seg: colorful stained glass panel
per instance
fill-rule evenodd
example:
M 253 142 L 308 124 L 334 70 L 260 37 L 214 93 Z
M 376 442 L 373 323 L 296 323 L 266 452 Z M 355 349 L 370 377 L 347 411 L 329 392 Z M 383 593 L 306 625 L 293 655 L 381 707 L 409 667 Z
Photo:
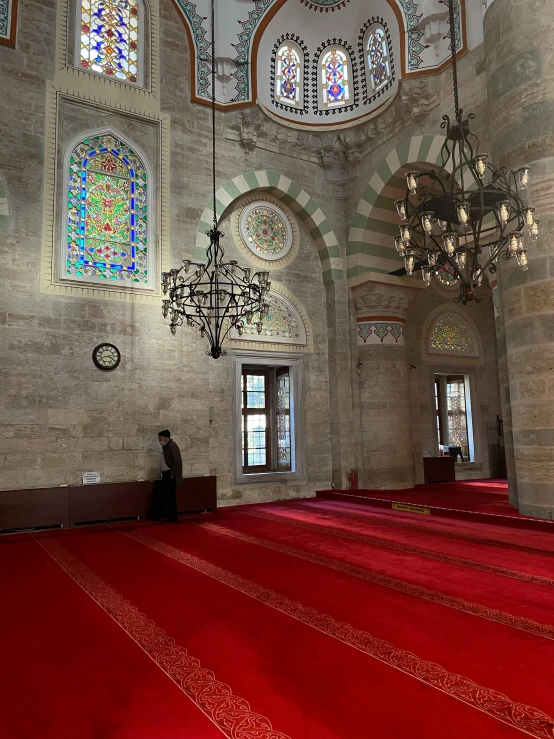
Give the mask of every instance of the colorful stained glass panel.
M 258 201 L 245 207 L 240 216 L 240 236 L 245 246 L 256 256 L 265 260 L 272 261 L 283 259 L 293 246 L 293 234 L 291 222 L 283 210 L 273 203 Z
M 471 354 L 475 351 L 473 339 L 467 327 L 459 320 L 454 316 L 444 316 L 437 321 L 431 333 L 430 342 L 430 346 L 431 350 L 451 353 L 466 354 Z
M 302 69 L 299 55 L 296 50 L 289 44 L 284 44 L 279 50 L 277 57 L 277 97 L 280 101 L 290 105 L 297 105 L 300 101 L 300 93 L 302 81 Z
M 348 103 L 349 99 L 348 62 L 345 52 L 337 48 L 331 48 L 323 57 L 321 63 L 323 101 L 324 107 L 331 107 L 344 105 Z
M 65 274 L 79 279 L 91 277 L 118 282 L 146 284 L 148 279 L 147 177 L 145 167 L 140 158 L 126 144 L 109 133 L 88 138 L 78 144 L 70 156 L 69 170 L 67 256 Z
M 390 66 L 387 42 L 384 30 L 381 26 L 374 27 L 368 38 L 367 51 L 368 57 L 368 64 L 373 92 L 376 92 L 384 86 L 391 78 Z
M 141 53 L 139 36 L 140 8 L 138 0 L 81 0 L 80 37 L 80 65 L 87 70 L 126 82 L 137 83 L 139 76 L 139 53 Z
M 291 309 L 285 302 L 274 295 L 270 295 L 269 300 L 269 310 L 268 315 L 264 318 L 261 336 L 257 330 L 256 323 L 259 319 L 256 314 L 251 324 L 245 324 L 244 329 L 244 334 L 258 337 L 262 340 L 266 337 L 281 338 L 301 341 L 301 331 L 298 320 Z

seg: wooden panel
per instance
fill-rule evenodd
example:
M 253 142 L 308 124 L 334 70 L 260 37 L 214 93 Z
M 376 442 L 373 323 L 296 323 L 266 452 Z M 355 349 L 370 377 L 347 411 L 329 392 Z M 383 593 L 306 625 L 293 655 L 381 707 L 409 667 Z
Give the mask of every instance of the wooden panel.
M 107 521 L 116 519 L 146 517 L 148 512 L 152 491 L 153 483 L 149 481 L 139 482 L 103 483 L 92 485 L 83 485 L 70 488 L 70 526 L 97 521 Z
M 183 485 L 177 492 L 177 508 L 179 513 L 184 513 L 189 511 L 204 510 L 211 510 L 215 511 L 217 508 L 217 478 L 213 476 L 184 478 Z
M 8 530 L 62 525 L 66 527 L 95 522 L 129 518 L 147 518 L 151 507 L 154 483 L 150 481 L 138 482 L 104 483 L 100 484 L 25 490 L 0 491 L 0 530 Z M 182 487 L 177 494 L 178 511 L 182 513 L 217 509 L 217 478 L 213 476 L 184 478 Z
M 0 530 L 8 530 L 40 527 L 69 526 L 69 487 L 57 487 L 20 490 L 0 491 Z
M 455 481 L 455 462 L 453 458 L 449 456 L 443 457 L 423 457 L 425 483 L 452 481 Z

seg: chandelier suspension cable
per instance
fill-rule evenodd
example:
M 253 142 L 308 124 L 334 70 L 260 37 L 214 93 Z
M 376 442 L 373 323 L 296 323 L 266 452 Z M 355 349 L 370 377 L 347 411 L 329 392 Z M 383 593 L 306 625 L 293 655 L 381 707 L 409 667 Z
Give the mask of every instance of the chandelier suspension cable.
M 236 260 L 224 261 L 225 254 L 219 239 L 224 235 L 219 231 L 216 197 L 216 99 L 215 0 L 211 0 L 211 58 L 212 194 L 213 214 L 212 227 L 206 234 L 210 240 L 206 250 L 206 261 L 198 263 L 190 259 L 184 259 L 181 267 L 162 273 L 162 292 L 167 298 L 162 299 L 162 316 L 170 319 L 170 330 L 172 335 L 176 335 L 177 329 L 184 325 L 199 332 L 201 338 L 206 338 L 210 344 L 207 354 L 216 359 L 226 354 L 222 345 L 233 330 L 239 338 L 244 332 L 253 333 L 254 327 L 259 335 L 263 330 L 263 323 L 269 312 L 268 295 L 270 291 L 269 272 L 265 271 L 258 272 L 251 277 L 251 267 L 241 267 Z
M 448 4 L 449 12 L 450 40 L 451 59 L 454 99 L 455 119 L 458 120 L 460 116 L 458 83 L 457 70 L 457 37 L 454 8 L 454 5 L 457 0 L 443 0 Z
M 216 92 L 215 88 L 216 76 L 215 35 L 215 0 L 211 0 L 211 106 L 212 128 L 212 185 L 213 207 L 213 228 L 217 228 L 216 189 L 216 103 Z

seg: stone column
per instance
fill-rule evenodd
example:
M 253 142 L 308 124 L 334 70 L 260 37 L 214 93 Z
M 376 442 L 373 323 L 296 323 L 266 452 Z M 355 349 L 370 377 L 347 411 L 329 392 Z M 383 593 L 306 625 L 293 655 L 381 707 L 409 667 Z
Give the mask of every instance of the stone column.
M 514 508 L 518 507 L 517 485 L 512 425 L 512 411 L 510 397 L 510 385 L 508 375 L 506 341 L 504 315 L 501 287 L 498 282 L 495 274 L 489 282 L 493 292 L 494 313 L 495 317 L 497 370 L 501 410 L 503 425 L 503 435 L 506 470 L 508 482 L 509 502 Z
M 359 474 L 359 486 L 371 489 L 393 489 L 410 488 L 414 486 L 414 464 L 411 421 L 410 388 L 405 331 L 408 309 L 417 290 L 400 284 L 394 285 L 369 282 L 353 289 L 357 315 L 358 371 L 358 397 L 360 420 L 361 434 L 360 442 L 361 456 Z
M 495 0 L 487 10 L 484 21 L 485 49 L 487 67 L 490 127 L 493 164 L 513 169 L 528 163 L 532 169 L 530 201 L 536 208 L 541 234 L 538 242 L 526 241 L 530 269 L 524 274 L 513 261 L 501 264 L 500 277 L 506 345 L 506 362 L 509 380 L 518 504 L 521 513 L 548 518 L 554 518 L 554 243 L 551 235 L 554 228 L 554 70 L 554 46 L 551 41 L 554 24 L 554 3 L 550 0 Z

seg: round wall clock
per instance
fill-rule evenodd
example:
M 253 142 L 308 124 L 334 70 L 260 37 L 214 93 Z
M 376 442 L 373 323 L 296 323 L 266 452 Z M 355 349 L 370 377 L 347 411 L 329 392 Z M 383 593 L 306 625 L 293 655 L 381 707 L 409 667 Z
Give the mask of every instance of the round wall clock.
M 120 352 L 115 345 L 108 343 L 100 343 L 93 351 L 92 356 L 94 364 L 100 369 L 106 371 L 110 371 L 116 369 L 120 362 L 121 358 Z

